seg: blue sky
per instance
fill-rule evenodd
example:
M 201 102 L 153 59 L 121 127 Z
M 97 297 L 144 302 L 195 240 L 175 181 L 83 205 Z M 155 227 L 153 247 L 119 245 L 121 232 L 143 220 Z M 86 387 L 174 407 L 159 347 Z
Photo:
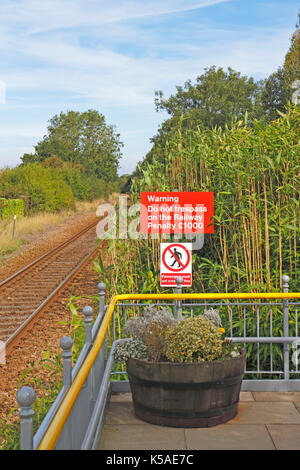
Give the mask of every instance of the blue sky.
M 149 140 L 156 132 L 160 123 L 168 116 L 164 113 L 155 111 L 154 100 L 155 91 L 161 89 L 167 97 L 176 91 L 176 85 L 181 85 L 203 73 L 205 67 L 214 65 L 233 69 L 258 80 L 266 77 L 282 65 L 296 25 L 299 2 L 294 0 L 57 0 L 0 0 L 0 167 L 17 165 L 24 152 L 32 152 L 35 144 L 46 134 L 49 119 L 62 111 L 96 109 L 105 116 L 107 123 L 116 126 L 124 145 L 119 173 L 130 173 L 151 147 Z

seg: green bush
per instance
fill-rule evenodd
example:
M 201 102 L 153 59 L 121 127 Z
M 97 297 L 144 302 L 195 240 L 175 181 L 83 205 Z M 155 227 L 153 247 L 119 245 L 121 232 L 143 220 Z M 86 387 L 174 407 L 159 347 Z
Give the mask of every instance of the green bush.
M 62 209 L 69 209 L 74 207 L 74 199 L 72 190 L 63 179 L 59 168 L 45 168 L 41 165 L 37 163 L 31 163 L 33 164 L 21 165 L 13 169 L 4 169 L 0 175 L 0 194 L 7 198 L 13 198 L 21 196 L 26 197 L 28 201 L 28 211 L 32 213 L 39 211 L 58 211 Z
M 5 219 L 15 215 L 19 216 L 23 216 L 25 211 L 25 204 L 24 200 L 20 199 L 10 199 L 0 198 L 0 218 Z
M 222 334 L 214 323 L 206 318 L 200 316 L 198 317 L 185 319 L 176 323 L 167 329 L 166 334 L 167 343 L 166 356 L 169 361 L 178 363 L 185 362 L 198 362 L 211 361 L 220 358 L 222 355 L 223 350 L 222 345 L 223 345 Z
M 106 192 L 106 186 L 104 182 L 100 180 L 95 176 L 87 176 L 80 168 L 76 168 L 66 165 L 65 165 L 61 172 L 63 178 L 66 183 L 72 188 L 73 194 L 75 199 L 80 200 L 88 200 L 90 201 L 98 197 L 104 196 Z

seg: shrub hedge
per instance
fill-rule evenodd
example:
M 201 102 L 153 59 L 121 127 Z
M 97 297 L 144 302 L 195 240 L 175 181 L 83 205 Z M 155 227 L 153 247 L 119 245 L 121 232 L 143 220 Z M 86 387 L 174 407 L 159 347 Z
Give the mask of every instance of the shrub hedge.
M 5 219 L 15 215 L 19 216 L 23 216 L 25 212 L 25 204 L 24 200 L 20 199 L 10 199 L 0 198 L 0 218 Z
M 57 211 L 63 208 L 72 208 L 74 204 L 74 199 L 72 190 L 65 182 L 58 170 L 53 168 L 43 168 L 40 164 L 34 163 L 12 169 L 7 169 L 2 172 L 0 176 L 0 194 L 8 199 L 22 196 L 28 198 L 29 202 L 27 209 L 31 212 L 44 211 Z
M 21 198 L 26 201 L 26 205 L 25 209 L 27 213 L 32 213 L 40 211 L 52 212 L 64 209 L 69 209 L 74 207 L 74 200 L 92 200 L 98 197 L 106 196 L 107 190 L 106 184 L 95 176 L 86 176 L 84 172 L 84 168 L 74 168 L 70 165 L 66 164 L 62 166 L 56 165 L 51 161 L 49 165 L 34 163 L 24 164 L 12 169 L 8 168 L 0 171 L 0 197 L 6 201 L 10 201 Z M 24 214 L 24 203 L 22 199 L 23 209 Z

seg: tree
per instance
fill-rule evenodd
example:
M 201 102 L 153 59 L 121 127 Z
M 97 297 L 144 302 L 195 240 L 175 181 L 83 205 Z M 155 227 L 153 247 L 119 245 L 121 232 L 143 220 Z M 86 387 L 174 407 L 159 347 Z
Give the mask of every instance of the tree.
M 211 67 L 205 69 L 205 73 L 196 78 L 196 83 L 192 84 L 190 80 L 184 83 L 184 87 L 177 86 L 177 93 L 165 99 L 162 91 L 157 91 L 155 100 L 156 110 L 165 110 L 172 116 L 177 116 L 184 114 L 189 116 L 190 121 L 209 128 L 231 126 L 235 120 L 244 119 L 246 111 L 250 120 L 259 115 L 259 105 L 258 107 L 260 87 L 252 77 L 248 78 L 229 68 L 227 73 L 221 68 Z
M 278 112 L 285 113 L 291 96 L 292 92 L 291 84 L 283 67 L 279 67 L 277 71 L 271 74 L 263 83 L 263 88 L 261 96 L 262 105 L 264 113 L 264 119 L 268 122 L 278 119 L 280 116 Z
M 24 164 L 31 162 L 42 162 L 51 157 L 56 156 L 62 160 L 71 164 L 82 165 L 85 169 L 87 175 L 95 175 L 105 181 L 113 181 L 118 178 L 117 171 L 118 166 L 121 155 L 120 150 L 123 144 L 119 140 L 120 135 L 116 133 L 114 127 L 106 124 L 104 116 L 95 110 L 90 110 L 81 113 L 73 111 L 61 112 L 59 116 L 55 115 L 50 121 L 48 128 L 48 134 L 36 145 L 34 154 L 24 154 L 22 160 Z
M 263 82 L 262 93 L 261 97 L 264 114 L 267 121 L 272 121 L 278 119 L 279 115 L 278 111 L 285 113 L 291 100 L 294 90 L 292 86 L 293 82 L 300 79 L 300 13 L 298 13 L 298 21 L 296 25 L 296 29 L 291 39 L 291 45 L 285 57 L 283 66 L 278 68 L 276 72 L 273 73 Z
M 284 69 L 290 80 L 291 81 L 298 79 L 300 79 L 300 12 L 298 12 L 298 20 L 296 25 L 296 29 L 291 39 L 291 44 L 289 49 L 285 57 L 284 65 Z

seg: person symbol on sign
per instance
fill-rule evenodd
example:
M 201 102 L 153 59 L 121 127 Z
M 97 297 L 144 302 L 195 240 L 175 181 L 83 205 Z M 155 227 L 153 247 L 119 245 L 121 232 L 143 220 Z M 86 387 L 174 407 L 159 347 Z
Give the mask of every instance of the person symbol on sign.
M 176 264 L 174 263 L 178 263 L 178 268 L 182 267 L 181 266 L 181 265 L 178 260 L 181 260 L 182 256 L 182 253 L 176 249 L 176 246 L 174 249 L 174 254 L 170 257 L 175 259 L 174 260 L 173 264 L 169 267 L 172 267 Z M 176 258 L 174 256 L 175 254 Z M 179 259 L 176 259 L 177 258 Z

